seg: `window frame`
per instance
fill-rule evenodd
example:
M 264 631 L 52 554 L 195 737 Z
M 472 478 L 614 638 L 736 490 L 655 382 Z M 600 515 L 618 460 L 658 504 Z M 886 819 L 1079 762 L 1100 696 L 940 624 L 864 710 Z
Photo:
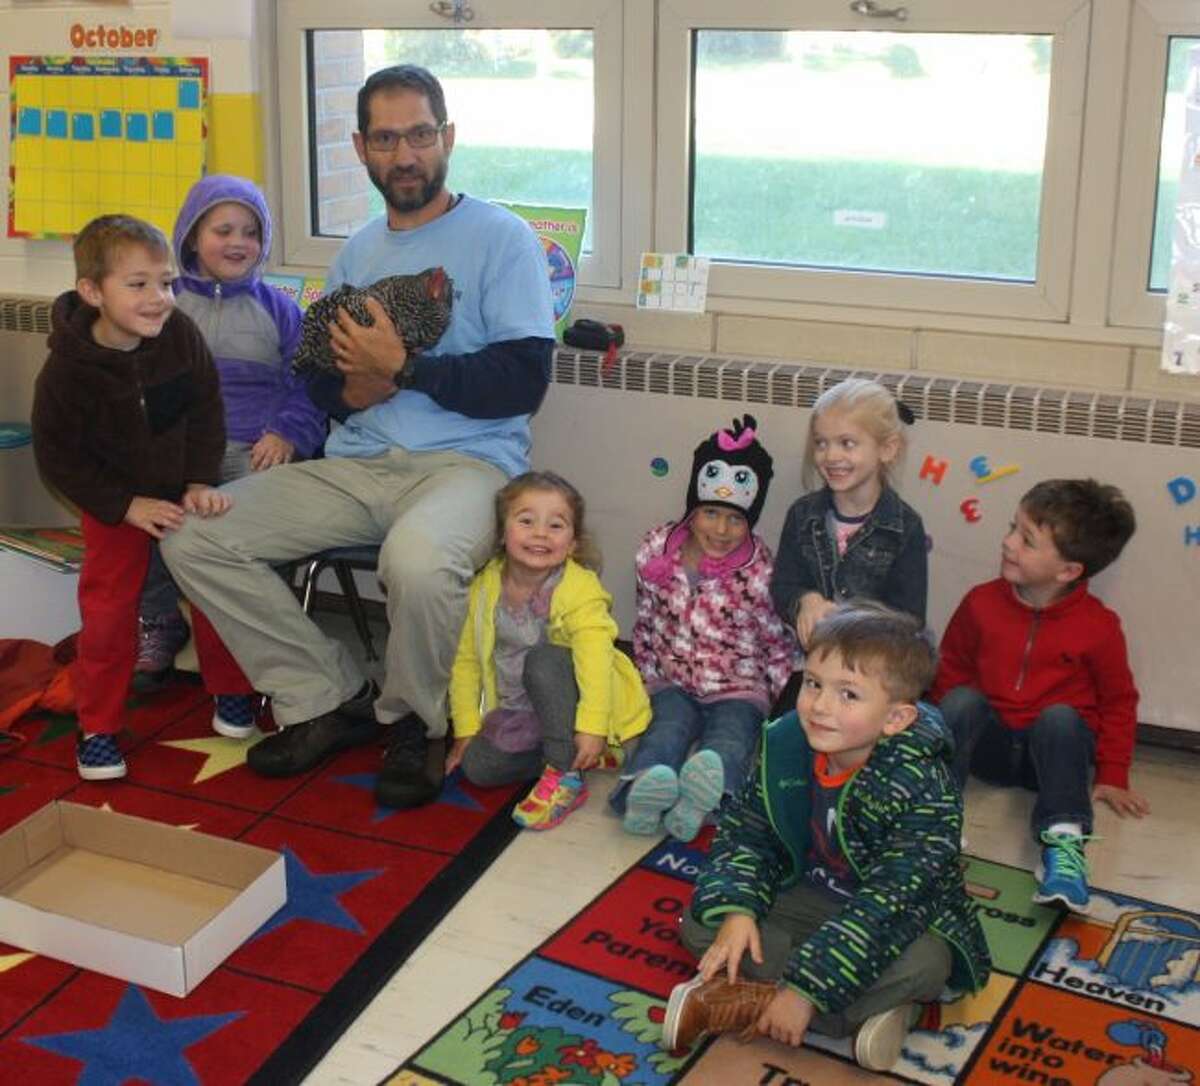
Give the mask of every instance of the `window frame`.
M 688 235 L 690 164 L 691 39 L 693 29 L 878 30 L 905 32 L 1003 32 L 1054 34 L 1054 42 L 1038 250 L 1038 275 L 1031 284 L 937 276 L 796 267 L 766 267 L 722 261 L 711 266 L 708 294 L 722 306 L 742 310 L 750 300 L 772 303 L 806 303 L 886 310 L 919 310 L 948 314 L 1064 322 L 1069 318 L 1072 260 L 1075 238 L 1091 7 L 1088 0 L 1011 0 L 1005 5 L 963 5 L 960 0 L 923 0 L 919 7 L 910 7 L 906 21 L 855 16 L 843 0 L 808 0 L 801 15 L 787 0 L 743 0 L 734 7 L 725 0 L 661 0 L 658 27 L 657 191 L 654 240 L 657 251 L 685 252 Z
M 280 179 L 304 177 L 305 185 L 279 184 L 283 231 L 280 257 L 285 266 L 328 268 L 345 239 L 314 235 L 311 192 L 310 93 L 307 67 L 309 30 L 411 29 L 453 29 L 455 24 L 433 13 L 431 5 L 406 5 L 401 12 L 394 0 L 339 0 L 333 16 L 328 0 L 293 0 L 278 7 L 276 23 L 279 131 L 303 134 L 278 143 Z M 580 257 L 580 287 L 619 287 L 622 243 L 622 53 L 625 42 L 622 0 L 522 0 L 477 10 L 468 29 L 591 29 L 594 35 L 594 78 L 592 251 Z M 451 122 L 454 118 L 454 102 L 447 102 Z M 449 179 L 453 186 L 453 159 Z
M 1109 306 L 1110 323 L 1117 326 L 1160 329 L 1164 323 L 1166 292 L 1154 292 L 1148 286 L 1153 243 L 1166 86 L 1165 80 L 1170 38 L 1176 36 L 1200 38 L 1200 9 L 1191 0 L 1133 0 L 1128 41 L 1130 59 L 1122 123 L 1123 136 Z

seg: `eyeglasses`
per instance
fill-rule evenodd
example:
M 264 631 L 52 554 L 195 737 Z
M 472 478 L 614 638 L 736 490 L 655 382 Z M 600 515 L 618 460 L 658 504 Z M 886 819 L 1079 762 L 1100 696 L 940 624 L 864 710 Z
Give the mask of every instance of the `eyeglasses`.
M 426 124 L 417 125 L 403 132 L 384 129 L 373 130 L 365 134 L 363 138 L 365 144 L 370 150 L 380 152 L 393 152 L 403 140 L 414 150 L 426 149 L 434 145 L 438 137 L 447 126 L 448 122 L 442 122 L 435 126 Z

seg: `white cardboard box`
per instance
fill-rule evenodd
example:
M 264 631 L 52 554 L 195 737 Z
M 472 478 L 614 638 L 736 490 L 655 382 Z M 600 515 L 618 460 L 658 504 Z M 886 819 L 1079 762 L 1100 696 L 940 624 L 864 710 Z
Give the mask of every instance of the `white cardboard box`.
M 284 857 L 277 852 L 149 820 L 58 800 L 45 806 L 0 836 L 0 941 L 178 996 L 186 995 L 287 901 Z

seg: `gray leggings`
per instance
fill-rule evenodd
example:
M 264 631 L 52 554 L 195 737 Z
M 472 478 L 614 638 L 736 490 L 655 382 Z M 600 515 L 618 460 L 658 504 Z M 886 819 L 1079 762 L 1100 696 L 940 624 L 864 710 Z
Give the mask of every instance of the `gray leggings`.
M 575 756 L 575 719 L 578 694 L 571 652 L 567 648 L 544 644 L 531 648 L 525 659 L 522 676 L 524 686 L 542 726 L 542 741 L 539 747 L 519 752 L 500 751 L 484 734 L 477 734 L 467 746 L 462 763 L 463 772 L 467 779 L 478 786 L 493 787 L 537 778 L 547 763 L 560 771 L 569 770 Z
M 849 1036 L 869 1017 L 908 1002 L 933 1002 L 941 993 L 951 972 L 951 953 L 946 941 L 928 931 L 916 939 L 856 1000 L 838 1013 L 817 1013 L 810 1024 L 816 1032 L 836 1038 Z M 777 895 L 774 905 L 760 925 L 763 961 L 759 966 L 746 954 L 738 974 L 748 979 L 774 981 L 782 976 L 795 945 L 802 942 L 841 910 L 841 904 L 803 881 Z M 699 958 L 715 939 L 719 929 L 704 927 L 687 912 L 682 919 L 681 938 L 684 946 Z

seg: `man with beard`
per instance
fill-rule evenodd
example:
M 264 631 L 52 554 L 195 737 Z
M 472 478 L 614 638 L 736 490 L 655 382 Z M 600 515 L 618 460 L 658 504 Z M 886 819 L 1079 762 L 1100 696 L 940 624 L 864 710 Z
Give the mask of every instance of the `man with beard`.
M 387 210 L 348 239 L 330 270 L 327 285 L 364 287 L 382 278 L 442 266 L 454 284 L 451 324 L 433 351 L 412 357 L 380 304 L 368 301 L 374 324 L 362 327 L 341 309 L 330 336 L 341 374 L 315 378 L 309 394 L 337 420 L 323 459 L 278 467 L 229 486 L 234 508 L 220 520 L 189 519 L 163 550 L 181 589 L 203 609 L 257 690 L 269 695 L 279 730 L 250 749 L 247 763 L 264 776 L 288 776 L 309 770 L 335 751 L 372 741 L 381 722 L 390 736 L 375 795 L 384 806 L 413 807 L 435 799 L 442 781 L 448 677 L 465 612 L 467 585 L 493 549 L 493 495 L 508 477 L 528 469 L 529 419 L 547 391 L 553 342 L 553 314 L 546 263 L 539 241 L 527 225 L 506 210 L 446 188 L 455 134 L 438 80 L 424 68 L 403 64 L 371 74 L 358 94 L 355 148 Z M 386 588 L 389 634 L 382 691 L 366 681 L 344 646 L 318 630 L 271 567 L 330 547 L 380 543 L 379 575 Z

